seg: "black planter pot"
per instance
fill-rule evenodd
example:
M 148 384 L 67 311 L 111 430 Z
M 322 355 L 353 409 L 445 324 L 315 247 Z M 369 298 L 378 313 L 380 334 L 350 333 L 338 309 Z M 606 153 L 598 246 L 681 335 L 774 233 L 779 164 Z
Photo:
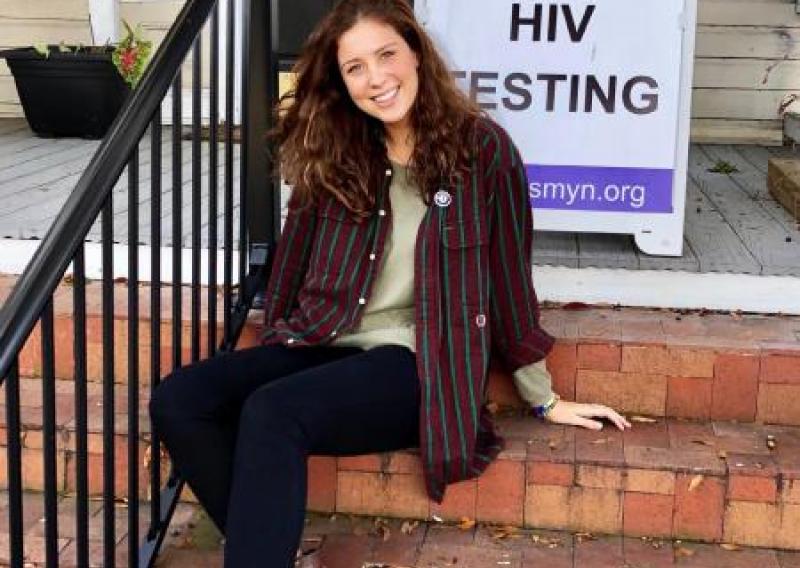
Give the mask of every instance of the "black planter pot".
M 44 137 L 77 137 L 98 139 L 104 136 L 130 92 L 130 88 L 121 77 L 111 59 L 112 48 L 85 48 L 77 52 L 59 52 L 57 48 L 52 48 L 49 57 L 45 58 L 32 48 L 0 51 L 0 57 L 5 58 L 14 78 L 26 118 L 32 130 L 38 135 Z

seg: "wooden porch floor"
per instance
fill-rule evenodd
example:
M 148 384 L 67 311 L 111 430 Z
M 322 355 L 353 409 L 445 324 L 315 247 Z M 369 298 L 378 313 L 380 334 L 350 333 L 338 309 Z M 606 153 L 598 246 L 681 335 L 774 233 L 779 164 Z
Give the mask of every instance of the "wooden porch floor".
M 790 149 L 749 146 L 691 145 L 689 183 L 687 192 L 684 255 L 679 258 L 654 257 L 638 252 L 631 236 L 619 235 L 536 231 L 533 264 L 543 266 L 640 270 L 665 270 L 698 273 L 718 272 L 735 274 L 800 276 L 800 231 L 798 225 L 768 193 L 766 183 L 768 158 L 794 155 Z M 21 240 L 38 239 L 44 236 L 98 145 L 96 141 L 43 139 L 35 137 L 22 119 L 0 119 L 0 238 Z M 141 145 L 140 241 L 150 243 L 150 149 L 148 136 Z M 183 243 L 188 246 L 191 206 L 191 142 L 183 141 Z M 127 181 L 124 174 L 115 191 L 115 240 L 127 242 Z M 167 247 L 173 239 L 171 223 L 166 222 L 171 212 L 171 173 L 163 178 L 162 242 Z M 709 171 L 721 159 L 738 170 L 730 174 L 713 173 Z M 208 164 L 203 158 L 202 200 L 208 203 Z M 171 146 L 165 133 L 162 155 L 165 161 L 171 159 Z M 90 231 L 89 240 L 99 241 L 99 225 Z M 239 153 L 236 145 L 234 171 L 239 174 Z M 219 203 L 222 203 L 223 182 L 219 177 Z M 209 144 L 203 142 L 203 156 L 208 156 Z M 205 211 L 203 217 L 204 234 L 209 222 Z M 221 235 L 222 219 L 221 213 L 218 220 Z

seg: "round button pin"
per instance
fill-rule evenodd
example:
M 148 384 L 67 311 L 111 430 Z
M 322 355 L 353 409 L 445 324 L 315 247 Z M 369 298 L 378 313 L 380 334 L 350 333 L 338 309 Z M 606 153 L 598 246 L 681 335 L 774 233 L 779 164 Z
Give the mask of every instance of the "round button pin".
M 444 190 L 440 190 L 435 193 L 434 198 L 434 202 L 437 206 L 441 207 L 445 207 L 449 206 L 452 202 L 452 197 L 450 193 Z

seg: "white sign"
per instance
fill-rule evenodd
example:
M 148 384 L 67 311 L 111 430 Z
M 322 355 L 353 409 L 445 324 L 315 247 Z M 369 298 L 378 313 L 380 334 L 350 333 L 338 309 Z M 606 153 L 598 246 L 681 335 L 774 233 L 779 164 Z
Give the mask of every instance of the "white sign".
M 575 0 L 553 3 L 516 0 L 416 0 L 416 13 L 446 56 L 459 84 L 510 133 L 525 159 L 537 229 L 626 233 L 634 234 L 639 248 L 651 254 L 680 255 L 682 248 L 696 0 Z

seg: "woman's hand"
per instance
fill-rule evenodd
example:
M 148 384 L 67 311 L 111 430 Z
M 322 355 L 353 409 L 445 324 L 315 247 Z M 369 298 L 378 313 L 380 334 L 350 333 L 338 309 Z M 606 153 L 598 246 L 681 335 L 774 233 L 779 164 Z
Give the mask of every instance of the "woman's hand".
M 603 426 L 602 422 L 597 420 L 592 420 L 592 418 L 606 418 L 616 425 L 617 429 L 624 430 L 631 427 L 630 422 L 624 417 L 612 409 L 604 405 L 585 403 L 581 403 L 559 400 L 547 415 L 546 420 L 555 423 L 579 426 L 594 430 L 600 430 Z

